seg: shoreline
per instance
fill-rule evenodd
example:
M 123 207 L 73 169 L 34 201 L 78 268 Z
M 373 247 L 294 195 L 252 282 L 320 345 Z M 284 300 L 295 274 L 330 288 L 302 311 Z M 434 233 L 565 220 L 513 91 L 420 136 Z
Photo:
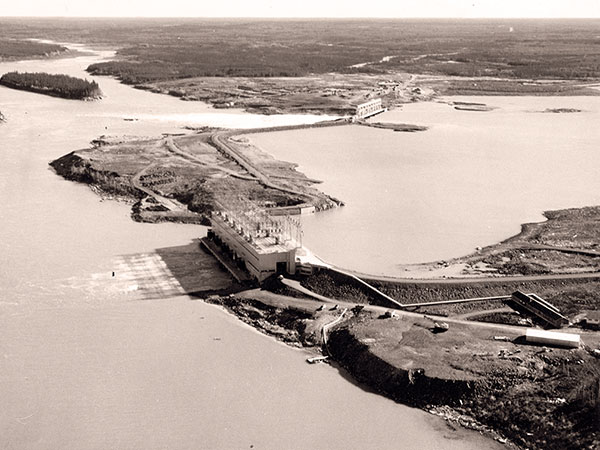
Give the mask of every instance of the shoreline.
M 252 289 L 229 295 L 209 295 L 203 301 L 217 305 L 258 331 L 292 347 L 302 347 L 316 356 L 326 354 L 352 378 L 353 382 L 399 403 L 414 407 L 442 418 L 447 422 L 480 432 L 512 448 L 544 448 L 545 427 L 533 434 L 525 433 L 530 430 L 510 426 L 510 412 L 503 413 L 504 421 L 500 424 L 494 420 L 495 400 L 506 390 L 515 403 L 506 409 L 510 411 L 525 407 L 534 415 L 545 414 L 544 403 L 546 396 L 558 395 L 566 376 L 585 382 L 584 374 L 598 364 L 589 347 L 578 351 L 551 349 L 539 352 L 537 347 L 522 347 L 518 339 L 526 328 L 496 326 L 490 330 L 475 323 L 451 321 L 450 332 L 436 335 L 429 331 L 433 318 L 419 314 L 399 311 L 397 317 L 387 318 L 387 308 L 370 305 L 351 311 L 353 303 L 338 301 L 337 306 L 301 296 L 289 297 L 285 291 L 274 293 L 272 284 L 268 290 Z M 519 403 L 523 397 L 520 385 L 543 375 L 539 370 L 557 365 L 568 372 L 556 372 L 557 379 L 552 383 L 552 393 L 529 393 L 526 406 Z M 330 331 L 327 349 L 322 348 L 321 328 L 336 318 L 344 308 L 348 308 L 348 316 Z M 466 348 L 453 357 L 443 350 L 459 342 L 467 342 Z M 492 339 L 497 334 L 509 335 L 508 341 Z M 527 372 L 520 371 L 524 359 L 530 362 Z M 564 435 L 554 433 L 553 442 L 562 442 Z M 411 362 L 416 354 L 422 355 L 416 363 Z M 474 348 L 478 359 L 476 363 L 472 362 Z M 578 360 L 586 361 L 583 365 L 571 365 Z M 578 436 L 577 439 L 594 439 L 589 436 Z M 564 420 L 576 420 L 567 415 Z
M 549 235 L 557 229 L 573 229 L 580 220 L 580 216 L 590 215 L 600 218 L 600 205 L 542 211 L 545 221 L 522 223 L 520 232 L 496 243 L 480 248 L 469 254 L 445 260 L 439 260 L 423 263 L 399 265 L 411 276 L 401 277 L 373 276 L 352 271 L 356 275 L 383 281 L 395 281 L 408 280 L 412 281 L 443 280 L 496 277 L 503 278 L 512 276 L 543 275 L 557 275 L 577 273 L 600 273 L 600 267 L 584 267 L 579 270 L 562 270 L 549 265 L 542 267 L 528 268 L 525 274 L 522 266 L 519 271 L 512 267 L 507 267 L 508 263 L 516 264 L 512 261 L 503 260 L 503 255 L 514 251 L 531 252 L 552 252 L 575 255 L 582 260 L 600 257 L 600 246 L 567 238 L 558 242 Z M 529 261 L 522 252 L 521 260 Z M 431 272 L 438 275 L 431 278 Z M 593 223 L 588 226 L 593 228 Z
M 251 290 L 225 296 L 212 294 L 202 300 L 228 313 L 261 334 L 273 339 L 284 345 L 307 352 L 313 357 L 328 356 L 332 359 L 320 361 L 325 364 L 333 365 L 339 371 L 343 371 L 342 376 L 359 387 L 378 394 L 404 405 L 416 408 L 442 419 L 448 424 L 452 423 L 469 430 L 476 431 L 491 439 L 507 445 L 507 448 L 518 448 L 495 430 L 471 417 L 447 405 L 436 405 L 425 402 L 408 402 L 399 400 L 382 391 L 370 379 L 362 379 L 353 373 L 353 369 L 339 360 L 323 346 L 321 329 L 335 316 L 323 311 L 322 316 L 316 319 L 314 323 L 299 333 L 298 328 L 303 328 L 299 323 L 314 320 L 314 308 L 321 303 L 307 298 L 297 298 L 285 305 L 285 294 L 273 294 L 268 291 L 261 291 Z M 286 318 L 281 322 L 273 320 L 275 316 L 285 312 Z
M 453 423 L 485 433 L 497 441 L 512 446 L 544 448 L 551 442 L 558 447 L 572 441 L 584 446 L 598 443 L 596 429 L 591 428 L 589 435 L 567 432 L 580 420 L 574 411 L 560 408 L 565 389 L 575 389 L 579 382 L 586 393 L 595 389 L 590 383 L 599 367 L 593 348 L 600 344 L 598 334 L 575 329 L 584 335 L 585 346 L 578 350 L 551 349 L 522 346 L 521 340 L 526 328 L 521 326 L 462 321 L 439 317 L 464 313 L 460 306 L 416 308 L 417 314 L 400 311 L 391 316 L 387 315 L 388 308 L 347 296 L 349 291 L 336 279 L 340 295 L 333 296 L 323 311 L 322 301 L 304 298 L 282 287 L 266 286 L 279 297 L 275 301 L 267 291 L 246 291 L 228 297 L 208 299 L 209 303 L 218 303 L 240 319 L 260 331 L 289 345 L 317 347 L 315 327 L 320 314 L 334 314 L 342 308 L 353 309 L 357 302 L 363 306 L 331 331 L 327 354 L 356 381 L 395 401 L 419 408 Z M 586 292 L 592 303 L 576 307 L 598 309 L 592 297 L 600 286 L 600 272 L 583 274 L 483 277 L 466 279 L 394 280 L 421 299 L 483 296 L 522 290 L 538 292 L 562 309 L 573 307 L 573 297 Z M 599 217 L 600 207 L 585 207 L 545 212 L 547 221 L 523 225 L 520 233 L 485 249 L 522 242 L 525 237 L 545 231 L 553 233 L 570 219 L 578 221 L 581 214 L 594 218 Z M 544 404 L 551 401 L 554 420 L 560 422 L 561 431 L 551 430 L 539 425 L 547 414 Z M 430 334 L 431 321 L 437 317 L 449 321 L 451 331 L 440 335 Z M 531 434 L 526 425 L 515 427 L 511 417 L 525 412 L 536 425 L 536 431 Z M 394 281 L 387 280 L 375 286 L 393 297 Z M 567 402 L 579 402 L 586 411 L 595 407 L 574 394 Z M 406 350 L 398 346 L 398 339 L 405 332 L 409 336 Z M 567 294 L 566 303 L 552 297 L 552 293 Z M 272 320 L 284 311 L 287 317 L 283 324 Z M 543 382 L 549 370 L 555 374 L 552 382 Z M 443 352 L 453 346 L 461 352 L 450 355 Z M 497 418 L 497 402 L 503 406 L 503 413 Z M 423 355 L 417 364 L 412 363 L 415 353 Z M 472 382 L 470 376 L 463 380 L 463 375 L 472 372 L 475 377 Z M 327 297 L 332 292 L 317 292 Z M 458 326 L 458 336 L 452 336 Z M 570 310 L 572 318 L 577 311 Z M 390 332 L 381 331 L 390 327 Z
M 300 314 L 296 317 L 289 311 L 284 308 L 280 312 L 272 313 L 271 316 L 276 316 L 278 320 L 283 320 L 283 323 L 276 322 L 277 328 L 271 326 L 271 331 L 274 335 L 279 332 L 283 329 L 288 325 L 292 325 L 299 321 L 303 323 L 298 323 L 298 328 L 306 325 L 304 321 L 308 317 Z M 401 368 L 402 372 L 399 377 L 404 383 L 408 380 L 409 385 L 420 386 L 418 384 L 419 380 L 424 381 L 424 376 L 417 370 L 421 368 L 416 366 L 415 370 L 410 369 L 408 370 Z M 410 336 L 414 337 L 414 334 L 426 335 L 428 337 L 432 337 L 428 334 L 430 333 L 429 329 L 430 325 L 427 319 L 417 322 L 419 325 L 416 330 L 408 330 L 402 329 L 401 332 L 404 333 L 407 331 L 410 333 L 414 333 Z M 368 341 L 366 343 L 367 345 L 368 343 L 366 351 L 364 348 L 365 353 L 363 356 L 370 358 L 375 357 L 381 360 L 380 355 L 374 353 L 370 348 L 376 346 L 370 344 L 378 344 L 378 342 Z M 250 321 L 253 321 L 257 319 L 257 317 L 252 315 L 256 312 L 250 308 L 248 309 L 244 309 L 241 314 L 236 314 L 237 317 L 240 317 L 240 315 L 245 314 L 244 317 Z M 353 342 L 361 345 L 365 345 L 365 342 L 367 339 L 377 339 L 377 337 L 366 336 L 362 336 L 357 333 L 358 338 L 351 338 L 355 341 Z M 305 309 L 304 309 L 306 314 L 310 313 L 312 314 L 316 308 L 320 303 L 319 302 L 309 301 L 312 303 L 307 303 Z M 355 370 L 362 365 L 362 361 L 359 361 L 357 365 L 356 360 L 353 361 L 348 361 L 348 366 L 350 367 L 354 366 L 354 370 Z M 509 359 L 510 368 L 514 363 L 515 371 L 517 371 L 516 367 L 519 367 L 520 362 L 516 359 Z M 512 345 L 507 343 L 503 342 L 494 344 L 494 350 L 498 350 L 502 345 L 502 347 Z M 340 345 L 342 348 L 345 347 L 346 342 L 343 341 L 344 335 L 338 336 L 340 340 Z M 400 334 L 394 334 L 394 340 L 396 344 L 398 341 L 398 337 L 401 336 L 403 340 L 405 338 Z M 318 333 L 315 332 L 319 330 L 318 323 L 314 328 L 315 333 L 312 335 L 318 337 Z M 327 314 L 336 314 L 335 310 L 331 310 L 335 312 L 331 313 L 326 312 L 323 318 L 329 320 Z M 402 326 L 390 320 L 390 328 L 393 328 L 392 325 Z M 267 331 L 269 331 L 269 326 L 265 324 L 261 326 Z M 538 359 L 543 362 L 543 359 L 541 358 L 535 359 L 535 363 L 539 363 Z M 292 331 L 298 333 L 298 329 L 292 327 Z M 355 318 L 363 320 L 358 313 Z M 256 322 L 256 326 L 252 325 L 255 329 L 259 326 L 259 322 Z M 379 321 L 384 319 L 374 318 L 373 320 Z M 585 358 L 586 363 L 593 360 Z M 237 294 L 232 300 L 238 300 Z M 399 384 L 403 389 L 406 385 L 404 384 Z M 282 312 L 289 312 L 289 315 L 282 314 Z M 461 385 L 461 387 L 463 383 L 456 383 L 456 386 Z M 504 358 L 499 358 L 502 359 L 501 364 L 504 364 Z M 365 322 L 372 319 L 364 318 Z M 482 358 L 490 358 L 487 356 L 480 356 Z M 382 310 L 373 310 L 379 313 Z M 345 323 L 339 325 L 342 327 L 345 326 Z M 356 354 L 351 357 L 357 357 L 358 355 Z M 293 343 L 293 336 L 290 338 Z M 454 325 L 452 331 L 450 332 L 454 332 Z M 437 344 L 439 341 L 433 341 Z M 372 380 L 369 382 L 375 384 Z M 306 328 L 304 328 L 303 333 L 305 332 Z M 349 338 L 347 334 L 345 338 Z M 347 372 L 353 376 L 351 372 Z M 393 386 L 391 382 L 389 386 Z M 424 405 L 425 408 L 429 405 Z M 249 306 L 255 306 L 254 304 Z M 399 320 L 395 322 L 401 322 Z M 395 332 L 395 329 L 391 330 Z M 281 335 L 285 337 L 285 334 Z M 434 339 L 438 339 L 435 336 Z M 441 336 L 439 339 L 443 339 Z M 466 422 L 468 425 L 469 421 Z M 378 324 L 382 322 L 377 322 Z M 342 331 L 339 332 L 342 333 Z M 370 375 L 373 376 L 373 374 Z M 458 399 L 461 400 L 461 398 Z
M 397 79 L 394 89 L 384 92 L 379 92 L 374 88 L 382 77 L 372 74 L 361 77 L 372 78 L 369 82 L 363 81 L 354 89 L 361 93 L 370 92 L 383 98 L 390 111 L 406 104 L 441 99 L 448 97 L 480 96 L 485 97 L 539 97 L 600 96 L 597 79 L 586 83 L 567 79 L 539 81 L 507 78 L 503 79 L 489 79 L 485 77 L 470 78 L 447 76 L 441 76 L 430 78 L 426 75 L 401 72 L 393 72 L 385 75 Z M 109 76 L 115 78 L 121 83 L 133 88 L 178 98 L 183 101 L 199 101 L 209 104 L 216 109 L 240 108 L 248 113 L 265 115 L 296 114 L 349 115 L 355 110 L 347 100 L 320 100 L 314 105 L 309 104 L 315 99 L 307 97 L 308 106 L 298 107 L 295 90 L 288 101 L 284 87 L 278 87 L 285 92 L 271 99 L 273 78 L 202 77 L 196 87 L 187 78 L 180 81 L 159 81 L 142 84 L 136 83 L 129 83 L 114 74 L 90 71 L 93 76 Z M 300 93 L 306 90 L 313 96 L 328 97 L 326 89 L 319 86 L 327 76 L 323 74 L 311 74 L 304 77 L 290 77 L 279 80 L 291 83 L 308 84 L 304 89 L 298 88 Z M 248 100 L 243 99 L 248 94 L 245 89 L 241 94 L 236 83 L 253 83 L 257 85 L 256 91 L 265 97 L 259 101 L 252 97 Z M 483 105 L 472 106 L 456 104 L 454 108 L 460 110 L 486 112 L 494 109 Z M 474 82 L 493 84 L 490 88 L 482 90 L 474 89 L 470 87 L 454 87 L 466 83 L 470 85 Z M 351 82 L 357 76 L 352 74 L 334 73 L 335 77 L 342 79 L 346 78 Z M 540 87 L 540 91 L 522 89 L 528 83 Z M 498 82 L 509 86 L 499 90 L 492 86 Z
M 237 136 L 254 132 L 345 125 L 346 121 L 335 121 L 322 124 L 286 126 L 253 130 L 210 130 L 199 133 L 176 136 L 168 135 L 161 138 L 141 138 L 127 137 L 119 138 L 101 137 L 92 141 L 92 147 L 72 152 L 50 162 L 57 174 L 67 179 L 95 186 L 106 193 L 129 197 L 135 201 L 132 216 L 136 221 L 151 222 L 163 221 L 208 224 L 212 213 L 231 200 L 232 196 L 252 198 L 254 203 L 267 209 L 274 215 L 300 214 L 304 211 L 319 211 L 344 206 L 343 201 L 327 195 L 313 186 L 321 181 L 310 179 L 297 170 L 296 164 L 278 160 Z M 240 200 L 239 209 L 246 205 Z

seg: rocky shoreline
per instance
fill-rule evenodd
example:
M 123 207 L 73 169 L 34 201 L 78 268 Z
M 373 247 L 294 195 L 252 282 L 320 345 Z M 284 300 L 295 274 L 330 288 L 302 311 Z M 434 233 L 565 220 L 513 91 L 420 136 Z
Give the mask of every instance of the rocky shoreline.
M 431 319 L 424 317 L 387 316 L 368 307 L 349 312 L 346 319 L 330 331 L 327 346 L 322 349 L 358 382 L 397 402 L 420 408 L 455 424 L 487 434 L 498 441 L 513 447 L 541 449 L 552 448 L 593 448 L 600 444 L 600 433 L 593 417 L 598 414 L 600 393 L 597 382 L 600 374 L 600 362 L 589 347 L 576 350 L 552 349 L 520 345 L 519 337 L 524 331 L 509 331 L 505 340 L 495 340 L 494 335 L 502 331 L 454 324 L 447 333 L 437 334 L 431 330 Z M 294 298 L 259 290 L 253 290 L 225 296 L 212 295 L 205 300 L 223 307 L 254 328 L 289 345 L 320 349 L 323 344 L 319 329 L 339 315 L 339 310 L 330 307 L 318 308 L 319 302 L 301 297 Z M 274 284 L 268 288 L 278 290 Z
M 398 402 L 421 408 L 452 423 L 488 434 L 499 442 L 515 447 L 539 449 L 554 448 L 595 448 L 600 445 L 600 364 L 595 348 L 600 344 L 596 333 L 581 331 L 585 345 L 577 350 L 522 345 L 525 327 L 493 325 L 451 321 L 450 330 L 444 333 L 436 333 L 428 314 L 458 316 L 474 310 L 472 305 L 450 305 L 417 309 L 418 314 L 398 312 L 393 315 L 383 314 L 387 305 L 375 306 L 379 301 L 348 278 L 329 277 L 325 271 L 301 281 L 304 286 L 339 303 L 339 307 L 319 307 L 320 302 L 306 298 L 273 281 L 266 287 L 269 291 L 242 292 L 232 297 L 215 297 L 209 302 L 219 304 L 253 327 L 290 345 L 320 349 L 323 344 L 315 330 L 324 323 L 321 314 L 325 313 L 330 321 L 343 308 L 352 309 L 345 320 L 331 329 L 325 352 L 357 381 Z M 600 279 L 592 272 L 588 278 L 536 278 L 500 276 L 466 280 L 371 280 L 372 284 L 385 293 L 403 301 L 417 302 L 457 298 L 502 295 L 518 290 L 540 293 L 573 319 L 583 310 L 597 310 L 599 306 Z M 598 240 L 594 226 L 600 213 L 600 206 L 546 212 L 547 222 L 523 225 L 522 233 L 492 247 L 537 242 L 567 249 L 577 248 L 595 252 Z M 476 305 L 481 310 L 498 308 L 497 303 Z M 274 307 L 272 295 L 279 296 Z
M 362 325 L 359 318 L 355 318 L 332 333 L 328 347 L 331 354 L 353 377 L 392 399 L 427 410 L 444 411 L 444 418 L 463 418 L 462 422 L 471 428 L 493 430 L 519 446 L 527 448 L 593 448 L 600 444 L 598 425 L 593 418 L 598 412 L 598 390 L 597 383 L 600 366 L 598 359 L 585 349 L 573 351 L 568 350 L 524 347 L 511 342 L 498 343 L 492 340 L 492 332 L 475 332 L 471 342 L 461 342 L 459 349 L 445 356 L 446 350 L 436 347 L 456 343 L 455 337 L 446 336 L 441 340 L 430 331 L 419 328 L 417 323 L 411 327 L 391 325 L 382 332 L 373 326 Z M 422 355 L 418 364 L 415 353 Z
M 477 249 L 474 253 L 462 257 L 419 264 L 406 264 L 401 266 L 407 279 L 456 278 L 464 278 L 521 275 L 548 275 L 578 273 L 591 273 L 600 271 L 600 229 L 597 225 L 600 220 L 600 205 L 549 211 L 543 213 L 547 220 L 540 222 L 521 224 L 521 232 L 496 244 Z
M 324 272 L 303 280 L 304 285 L 352 310 L 346 319 L 331 330 L 325 351 L 356 380 L 397 401 L 440 414 L 449 420 L 480 430 L 493 430 L 500 441 L 507 439 L 526 448 L 592 448 L 600 443 L 600 432 L 596 422 L 588 420 L 600 411 L 600 363 L 592 349 L 599 344 L 591 337 L 587 347 L 578 350 L 544 349 L 522 345 L 519 340 L 524 328 L 513 327 L 490 330 L 466 323 L 453 323 L 447 333 L 437 334 L 432 330 L 432 319 L 422 313 L 451 315 L 466 312 L 458 307 L 419 309 L 420 314 L 401 312 L 394 319 L 382 313 L 388 307 L 348 280 L 328 278 Z M 218 153 L 207 146 L 211 140 L 194 135 L 176 138 L 174 148 L 168 139 L 143 139 L 97 140 L 94 148 L 71 153 L 51 163 L 58 174 L 66 178 L 92 185 L 113 196 L 138 199 L 138 220 L 149 220 L 154 213 L 166 221 L 160 204 L 149 202 L 144 189 L 150 189 L 159 197 L 166 194 L 178 176 L 171 164 L 168 172 L 153 165 L 152 158 L 162 161 L 172 153 L 188 157 L 188 162 L 207 151 L 214 157 Z M 253 327 L 290 345 L 320 349 L 322 345 L 322 327 L 339 316 L 339 309 L 331 306 L 319 308 L 320 302 L 294 295 L 275 281 L 264 291 L 240 292 L 233 297 L 203 294 L 209 302 L 221 305 Z M 597 309 L 600 282 L 597 278 L 541 280 L 497 277 L 477 280 L 371 280 L 376 287 L 394 298 L 419 302 L 444 298 L 459 298 L 505 294 L 518 289 L 530 290 L 541 294 L 572 316 L 584 308 Z M 554 252 L 577 249 L 576 257 L 595 259 L 599 231 L 595 225 L 600 215 L 600 206 L 545 213 L 549 220 L 540 224 L 526 224 L 519 235 L 471 255 L 491 266 L 493 258 L 505 251 L 531 244 L 552 246 Z M 237 165 L 231 161 L 226 165 L 219 165 L 219 171 L 228 170 L 236 190 L 244 178 Z M 203 190 L 201 199 L 207 200 L 218 190 Z M 243 148 L 250 144 L 236 138 L 229 143 Z M 216 169 L 205 164 L 197 166 L 209 174 Z M 126 153 L 139 147 L 146 159 L 141 162 L 137 151 Z M 314 182 L 299 176 L 296 180 L 309 183 Z M 353 308 L 359 302 L 365 307 Z M 289 165 L 280 169 L 289 172 Z M 256 150 L 248 148 L 250 156 Z
M 137 138 L 133 137 L 111 138 L 104 137 L 94 140 L 91 148 L 72 152 L 50 163 L 57 173 L 67 179 L 92 185 L 109 194 L 131 198 L 136 201 L 131 215 L 135 220 L 147 222 L 171 221 L 175 222 L 208 224 L 212 213 L 225 205 L 235 210 L 261 206 L 274 214 L 298 214 L 304 209 L 319 211 L 343 206 L 343 202 L 327 195 L 312 187 L 321 181 L 310 179 L 296 170 L 296 164 L 276 160 L 238 135 L 248 131 L 219 131 L 209 130 L 200 133 L 158 138 Z

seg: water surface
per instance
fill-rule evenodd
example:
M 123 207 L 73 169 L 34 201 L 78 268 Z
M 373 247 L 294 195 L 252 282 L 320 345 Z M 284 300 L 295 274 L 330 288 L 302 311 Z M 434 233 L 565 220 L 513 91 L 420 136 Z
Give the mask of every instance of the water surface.
M 304 244 L 324 260 L 343 267 L 368 273 L 402 276 L 403 270 L 398 264 L 425 262 L 467 255 L 478 247 L 493 244 L 518 233 L 522 223 L 544 220 L 542 213 L 547 210 L 600 204 L 600 97 L 454 97 L 453 101 L 471 101 L 485 103 L 498 108 L 489 112 L 457 111 L 447 104 L 438 102 L 411 104 L 378 116 L 371 120 L 426 125 L 430 130 L 413 134 L 356 126 L 288 131 L 251 135 L 250 139 L 277 158 L 300 163 L 299 169 L 310 177 L 323 180 L 322 190 L 346 202 L 346 207 L 303 218 Z M 553 108 L 575 108 L 583 112 L 561 114 L 543 112 Z
M 135 90 L 110 79 L 96 78 L 107 97 L 99 102 L 70 101 L 0 87 L 0 109 L 9 120 L 0 126 L 0 203 L 2 210 L 0 225 L 0 393 L 0 447 L 6 449 L 242 449 L 345 449 L 349 448 L 458 449 L 494 448 L 495 444 L 477 434 L 451 430 L 437 418 L 379 397 L 345 380 L 334 367 L 305 364 L 306 353 L 292 349 L 258 333 L 217 308 L 178 294 L 176 287 L 161 299 L 148 301 L 131 261 L 141 262 L 150 274 L 166 275 L 155 249 L 184 245 L 206 232 L 202 226 L 137 224 L 129 218 L 129 205 L 101 200 L 85 186 L 63 180 L 48 167 L 48 162 L 85 145 L 103 133 L 156 135 L 162 132 L 177 132 L 193 114 L 195 124 L 242 126 L 271 120 L 239 113 L 219 113 L 200 103 L 186 103 L 170 97 Z M 73 59 L 0 64 L 0 73 L 16 69 L 64 73 L 85 77 L 84 68 L 98 56 Z M 140 118 L 132 122 L 122 120 L 126 117 Z

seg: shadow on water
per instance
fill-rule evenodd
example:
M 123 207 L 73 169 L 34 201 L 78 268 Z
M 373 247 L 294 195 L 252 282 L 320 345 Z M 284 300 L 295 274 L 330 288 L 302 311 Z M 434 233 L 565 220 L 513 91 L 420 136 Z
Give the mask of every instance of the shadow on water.
M 157 249 L 156 252 L 165 264 L 172 275 L 178 282 L 187 294 L 226 290 L 230 289 L 236 284 L 235 281 L 227 271 L 222 268 L 218 261 L 201 247 L 199 239 L 195 239 L 186 245 Z
M 183 295 L 187 295 L 197 298 L 204 298 L 212 294 L 226 294 L 238 291 L 242 288 L 218 262 L 215 258 L 204 250 L 199 244 L 199 240 L 193 240 L 189 244 L 178 246 L 157 249 L 156 252 L 125 255 L 120 256 L 112 275 L 128 286 L 123 289 L 135 290 L 143 300 L 154 300 Z

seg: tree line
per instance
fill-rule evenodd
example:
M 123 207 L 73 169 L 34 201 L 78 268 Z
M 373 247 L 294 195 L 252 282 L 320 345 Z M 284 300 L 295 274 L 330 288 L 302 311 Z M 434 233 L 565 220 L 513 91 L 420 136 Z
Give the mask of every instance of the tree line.
M 35 73 L 10 72 L 3 75 L 0 79 L 0 84 L 13 88 L 25 90 L 72 99 L 81 99 L 99 97 L 101 93 L 99 86 L 95 81 L 90 81 L 61 74 Z

